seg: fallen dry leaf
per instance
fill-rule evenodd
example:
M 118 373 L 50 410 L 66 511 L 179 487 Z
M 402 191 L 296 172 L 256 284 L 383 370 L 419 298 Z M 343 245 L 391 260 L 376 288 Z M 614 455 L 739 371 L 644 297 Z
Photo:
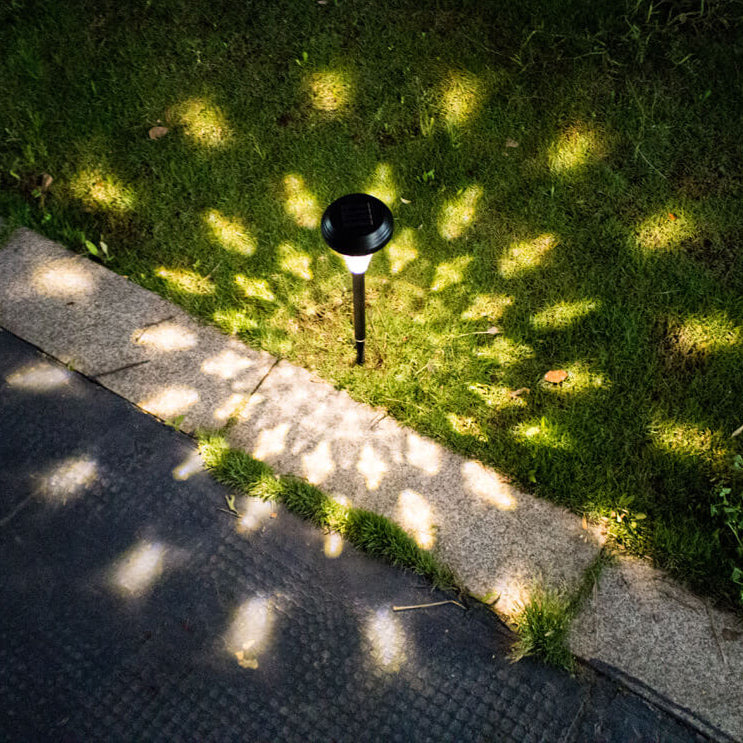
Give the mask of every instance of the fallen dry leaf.
M 582 526 L 583 530 L 587 530 L 588 529 L 588 525 L 586 516 L 584 514 L 582 517 Z
M 42 174 L 40 187 L 41 193 L 47 193 L 53 181 L 53 177 L 47 173 Z
M 506 148 L 515 148 L 519 147 L 519 143 L 514 140 L 510 138 L 508 138 L 505 144 Z
M 509 391 L 509 397 L 514 399 L 521 396 L 523 394 L 528 394 L 531 389 L 523 387 L 525 388 L 520 388 L 516 390 Z
M 544 379 L 548 382 L 554 384 L 559 384 L 566 380 L 569 374 L 564 370 L 550 370 L 545 374 Z
M 158 139 L 163 137 L 169 133 L 169 128 L 162 126 L 154 126 L 149 131 L 149 139 Z
M 401 197 L 400 200 L 403 204 L 410 204 L 411 202 L 411 201 L 405 198 Z
M 485 332 L 486 334 L 495 335 L 499 334 L 500 333 L 500 329 L 499 328 L 495 326 L 490 326 Z
M 676 215 L 672 213 L 669 212 L 668 215 L 669 220 L 674 221 L 678 220 L 677 219 Z

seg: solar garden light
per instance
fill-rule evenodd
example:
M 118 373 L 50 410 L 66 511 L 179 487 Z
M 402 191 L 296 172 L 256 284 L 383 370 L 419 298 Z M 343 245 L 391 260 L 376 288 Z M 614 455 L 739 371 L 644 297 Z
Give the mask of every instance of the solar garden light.
M 393 218 L 390 210 L 382 201 L 370 195 L 357 193 L 341 197 L 329 205 L 322 216 L 321 225 L 322 236 L 331 249 L 342 255 L 353 279 L 354 327 L 357 357 L 355 362 L 359 365 L 364 365 L 365 331 L 365 273 L 371 261 L 372 254 L 384 247 L 393 235 Z

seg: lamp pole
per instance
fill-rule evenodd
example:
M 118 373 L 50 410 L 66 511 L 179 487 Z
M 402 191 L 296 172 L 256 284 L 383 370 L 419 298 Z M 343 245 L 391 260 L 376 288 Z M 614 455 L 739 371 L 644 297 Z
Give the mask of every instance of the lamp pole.
M 352 274 L 353 297 L 354 309 L 354 329 L 356 349 L 357 356 L 356 361 L 357 365 L 363 365 L 365 360 L 365 273 Z
M 365 274 L 373 254 L 384 247 L 392 237 L 394 226 L 393 218 L 390 210 L 382 201 L 368 194 L 355 193 L 341 197 L 329 205 L 323 215 L 321 222 L 321 233 L 329 247 L 343 256 L 347 266 L 352 273 L 354 312 L 354 328 L 356 351 L 356 363 L 363 366 L 365 359 Z

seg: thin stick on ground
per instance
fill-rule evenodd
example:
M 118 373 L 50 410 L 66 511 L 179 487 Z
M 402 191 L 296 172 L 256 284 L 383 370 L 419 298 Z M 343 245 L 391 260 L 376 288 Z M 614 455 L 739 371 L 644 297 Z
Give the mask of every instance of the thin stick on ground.
M 402 611 L 415 610 L 435 607 L 447 604 L 453 604 L 463 609 L 467 608 L 460 603 L 454 600 L 446 600 L 437 602 L 406 606 L 393 606 L 392 608 L 394 612 Z

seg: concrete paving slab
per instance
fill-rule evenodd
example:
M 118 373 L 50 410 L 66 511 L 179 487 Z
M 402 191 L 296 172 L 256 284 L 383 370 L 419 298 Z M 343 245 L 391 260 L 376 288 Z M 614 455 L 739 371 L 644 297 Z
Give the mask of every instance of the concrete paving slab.
M 743 625 L 738 617 L 711 607 L 708 603 L 680 587 L 660 571 L 639 560 L 620 558 L 617 563 L 606 568 L 592 597 L 571 629 L 571 646 L 574 652 L 583 658 L 600 660 L 638 679 L 682 707 L 691 710 L 736 739 L 743 740 Z
M 133 329 L 164 321 L 174 315 L 174 306 L 100 265 L 26 229 L 18 229 L 0 253 L 0 323 L 10 331 L 42 348 L 56 358 L 88 375 L 94 375 L 129 364 L 140 363 L 148 358 L 148 348 L 130 342 Z
M 509 616 L 537 578 L 552 586 L 574 586 L 599 551 L 601 538 L 597 531 L 583 529 L 581 522 L 563 509 L 520 492 L 496 472 L 459 456 L 387 418 L 383 412 L 361 404 L 306 371 L 281 361 L 271 372 L 229 433 L 230 442 L 273 466 L 279 472 L 302 477 L 351 504 L 383 514 L 400 524 L 426 549 L 431 549 L 451 567 L 471 593 L 480 596 L 499 594 L 497 610 Z
M 253 350 L 211 328 L 198 323 L 179 308 L 101 266 L 27 230 L 18 230 L 0 253 L 0 299 L 0 321 L 8 329 L 128 399 L 147 411 L 165 420 L 183 417 L 180 427 L 189 432 L 199 427 L 216 428 L 223 426 L 229 416 L 245 402 L 275 362 L 271 355 Z

